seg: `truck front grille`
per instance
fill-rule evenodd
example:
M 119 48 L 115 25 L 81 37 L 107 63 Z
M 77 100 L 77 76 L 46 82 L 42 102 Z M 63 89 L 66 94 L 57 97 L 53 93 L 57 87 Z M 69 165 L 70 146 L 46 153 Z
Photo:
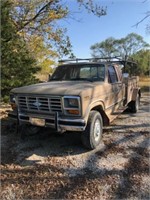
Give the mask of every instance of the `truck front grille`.
M 53 96 L 49 97 L 41 97 L 25 96 L 18 96 L 18 103 L 19 109 L 20 111 L 29 112 L 40 112 L 44 113 L 57 112 L 62 113 L 62 110 L 61 97 L 57 97 Z

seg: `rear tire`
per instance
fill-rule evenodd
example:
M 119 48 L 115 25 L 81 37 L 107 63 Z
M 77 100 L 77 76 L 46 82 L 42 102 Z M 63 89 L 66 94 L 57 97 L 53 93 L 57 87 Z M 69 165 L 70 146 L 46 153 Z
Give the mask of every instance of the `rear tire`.
M 129 107 L 131 113 L 137 113 L 137 112 L 139 109 L 140 102 L 140 98 L 139 95 L 138 95 L 135 101 L 130 102 Z
M 99 112 L 93 110 L 92 112 L 91 110 L 89 117 L 85 131 L 82 133 L 82 137 L 81 137 L 83 145 L 87 148 L 90 149 L 96 149 L 99 145 L 101 141 L 103 129 L 102 130 L 103 126 L 103 123 L 102 118 Z

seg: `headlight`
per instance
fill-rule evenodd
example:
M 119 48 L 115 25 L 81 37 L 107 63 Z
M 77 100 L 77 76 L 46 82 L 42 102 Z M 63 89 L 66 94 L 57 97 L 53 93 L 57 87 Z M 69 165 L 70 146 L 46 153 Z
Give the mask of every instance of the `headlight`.
M 16 98 L 14 94 L 10 94 L 10 103 L 16 103 Z
M 79 115 L 81 114 L 80 101 L 80 97 L 70 96 L 65 96 L 63 99 L 63 103 L 64 107 L 63 105 L 64 109 L 64 113 L 70 115 Z
M 74 98 L 65 98 L 64 101 L 64 107 L 67 107 L 65 108 L 69 107 L 78 108 L 79 104 L 78 103 L 78 99 Z
M 14 94 L 10 94 L 10 103 L 13 110 L 17 108 L 16 99 L 15 95 Z

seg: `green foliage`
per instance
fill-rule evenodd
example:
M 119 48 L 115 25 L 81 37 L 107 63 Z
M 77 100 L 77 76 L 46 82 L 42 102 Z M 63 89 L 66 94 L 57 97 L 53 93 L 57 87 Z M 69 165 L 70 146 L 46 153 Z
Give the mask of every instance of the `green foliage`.
M 123 58 L 124 59 L 129 57 L 140 50 L 145 48 L 149 47 L 149 43 L 148 45 L 143 39 L 142 36 L 139 35 L 135 33 L 130 33 L 124 38 L 119 39 L 115 39 L 111 37 L 99 43 L 97 43 L 91 46 L 90 48 L 92 51 L 92 56 L 95 57 L 105 57 L 118 56 Z
M 110 57 L 115 55 L 116 51 L 115 45 L 116 43 L 115 39 L 112 37 L 111 37 L 107 39 L 106 40 L 99 43 L 97 43 L 91 46 L 92 54 L 93 57 Z
M 99 43 L 97 43 L 91 46 L 92 54 L 93 57 L 119 57 L 125 60 L 128 59 L 132 58 L 138 61 L 138 68 L 126 66 L 126 71 L 135 74 L 140 74 L 140 73 L 144 74 L 148 73 L 149 61 L 149 50 L 147 50 L 150 45 L 144 41 L 144 39 L 139 35 L 135 33 L 131 33 L 126 36 L 126 37 L 119 39 L 115 39 L 111 37 Z
M 1 44 L 2 48 L 1 49 L 2 53 L 1 62 L 1 85 L 2 97 L 3 97 L 7 96 L 12 88 L 30 84 L 34 83 L 37 81 L 34 75 L 39 69 L 40 68 L 37 68 L 35 59 L 31 56 L 26 46 L 25 42 L 16 32 L 15 26 L 11 17 L 10 16 L 10 10 L 12 5 L 9 0 L 2 1 L 1 8 L 2 8 L 1 19 Z M 8 39 L 13 36 L 13 40 L 8 40 Z
M 129 34 L 124 38 L 122 38 L 118 40 L 116 40 L 116 49 L 118 53 L 118 57 L 119 56 L 123 58 L 127 58 L 126 59 L 129 57 L 130 57 L 135 53 L 142 49 L 144 49 L 150 46 L 149 45 L 149 44 L 144 41 L 143 37 L 135 33 L 131 33 Z
M 51 66 L 55 64 L 56 63 L 52 60 L 57 57 L 58 57 L 58 53 L 48 48 L 46 44 L 44 42 L 41 36 L 33 35 L 34 36 L 30 36 L 30 39 L 27 44 L 29 50 L 31 55 L 36 59 L 37 63 L 37 65 L 41 67 L 41 71 L 39 73 L 43 74 L 47 74 L 51 72 L 52 70 Z
M 65 29 L 59 26 L 57 22 L 61 19 L 66 18 L 69 12 L 67 6 L 61 5 L 61 2 L 57 0 L 34 0 L 36 1 L 28 0 L 14 0 L 13 3 L 13 9 L 11 10 L 11 14 L 15 24 L 17 32 L 18 33 L 25 38 L 25 40 L 29 43 L 32 36 L 36 37 L 40 37 L 43 41 L 45 46 L 52 51 L 57 51 L 59 55 L 66 55 L 70 53 L 71 51 L 71 44 L 67 36 L 65 35 L 66 31 Z
M 9 94 L 9 92 L 12 88 L 33 83 L 37 81 L 34 75 L 41 68 L 41 73 L 46 74 L 52 71 L 51 65 L 54 65 L 54 58 L 59 57 L 63 55 L 69 55 L 73 58 L 72 48 L 69 37 L 67 35 L 67 30 L 59 26 L 57 22 L 68 17 L 70 13 L 66 3 L 60 0 L 1 0 L 1 29 L 2 63 L 1 61 L 2 67 L 1 71 L 2 79 L 2 95 L 3 97 Z M 92 0 L 76 0 L 79 5 L 79 7 L 82 6 L 91 13 L 99 17 L 106 14 L 106 9 L 99 6 Z
M 17 32 L 25 37 L 26 40 L 30 39 L 30 36 L 33 35 L 40 36 L 48 47 L 50 49 L 58 52 L 59 56 L 65 55 L 69 55 L 71 52 L 71 48 L 72 48 L 69 37 L 67 35 L 67 30 L 59 25 L 58 22 L 62 19 L 64 19 L 69 18 L 70 12 L 68 8 L 67 3 L 61 0 L 11 0 L 13 3 L 13 8 L 11 11 L 12 18 L 16 27 Z M 105 15 L 106 15 L 106 9 L 99 5 L 93 0 L 76 0 L 79 5 L 79 7 L 84 7 L 89 13 L 93 13 L 95 15 L 99 17 Z M 11 41 L 12 37 L 10 37 Z
M 141 50 L 139 51 L 135 54 L 132 55 L 132 58 L 138 62 L 138 68 L 136 69 L 136 73 L 140 75 L 149 75 L 150 73 L 150 50 Z
M 45 73 L 50 71 L 50 64 L 54 64 L 53 60 L 57 57 L 61 57 L 64 55 L 68 55 L 73 56 L 72 50 L 72 46 L 69 38 L 67 35 L 67 30 L 59 25 L 58 22 L 62 19 L 69 18 L 70 12 L 66 3 L 59 0 L 9 0 L 11 7 L 9 11 L 9 15 L 11 18 L 11 22 L 13 25 L 15 30 L 14 34 L 8 34 L 7 41 L 15 40 L 14 39 L 15 36 L 16 38 L 16 34 L 25 40 L 27 47 L 34 58 L 36 59 L 37 63 L 42 69 L 41 73 Z M 106 14 L 106 9 L 98 5 L 92 0 L 76 0 L 80 7 L 84 7 L 89 12 L 99 17 Z

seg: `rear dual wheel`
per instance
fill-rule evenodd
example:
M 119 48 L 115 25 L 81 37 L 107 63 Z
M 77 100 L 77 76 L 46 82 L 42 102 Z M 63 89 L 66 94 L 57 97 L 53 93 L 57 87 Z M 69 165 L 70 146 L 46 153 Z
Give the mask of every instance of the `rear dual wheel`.
M 102 135 L 103 129 L 102 131 L 103 125 L 103 123 L 102 118 L 99 112 L 93 110 L 92 112 L 91 110 L 89 117 L 87 125 L 85 130 L 82 134 L 82 142 L 85 147 L 89 149 L 94 149 L 98 147 L 101 141 Z

